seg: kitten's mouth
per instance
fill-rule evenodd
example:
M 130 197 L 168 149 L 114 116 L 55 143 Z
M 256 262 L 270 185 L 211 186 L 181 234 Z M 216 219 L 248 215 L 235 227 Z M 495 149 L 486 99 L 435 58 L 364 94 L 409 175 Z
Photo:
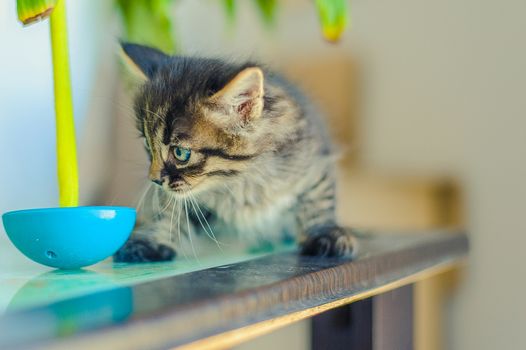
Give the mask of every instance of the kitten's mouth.
M 169 191 L 173 193 L 175 193 L 179 195 L 186 195 L 189 191 L 190 193 L 190 190 L 178 189 L 170 189 Z
M 178 182 L 175 182 L 168 184 L 168 189 L 174 192 L 178 192 L 183 193 L 189 191 L 191 188 L 191 186 L 185 182 L 181 181 L 176 181 Z
M 152 181 L 161 187 L 165 191 L 172 194 L 183 197 L 189 194 L 195 193 L 196 190 L 196 186 L 200 188 L 199 183 L 190 184 L 189 182 L 183 179 L 178 179 L 174 181 L 170 182 L 165 178 L 164 181 L 160 183 Z
M 191 191 L 192 190 L 192 186 L 190 184 L 183 180 L 180 180 L 169 183 L 165 183 L 163 187 L 166 191 L 183 195 Z

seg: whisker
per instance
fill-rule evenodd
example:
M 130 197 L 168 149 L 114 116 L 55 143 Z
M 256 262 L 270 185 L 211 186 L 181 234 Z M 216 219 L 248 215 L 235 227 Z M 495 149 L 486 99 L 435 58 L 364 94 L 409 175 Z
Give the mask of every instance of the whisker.
M 208 232 L 204 226 L 201 220 L 201 218 L 198 213 L 192 197 L 191 198 L 190 194 L 188 198 L 193 210 L 196 215 L 201 226 L 207 235 L 211 238 Z
M 172 232 L 173 226 L 173 222 L 175 210 L 176 201 L 174 196 L 173 198 L 173 203 L 171 215 L 170 220 L 170 228 L 169 230 L 170 242 L 173 242 Z
M 143 192 L 138 202 L 136 207 L 138 211 L 142 209 L 142 207 L 144 204 L 145 199 L 147 194 L 150 190 L 153 184 L 149 183 L 146 188 Z
M 237 197 L 236 196 L 232 189 L 224 183 L 223 182 L 223 186 L 231 193 L 233 197 Z
M 157 189 L 155 187 L 151 187 L 153 188 L 153 192 L 151 198 L 151 207 L 152 213 L 155 213 L 155 200 L 157 197 Z
M 186 197 L 183 197 L 184 201 L 185 210 L 187 223 L 188 232 L 188 236 L 191 244 L 191 246 L 194 256 L 199 263 L 200 263 L 199 259 L 197 256 L 197 254 L 193 243 L 191 230 L 190 229 L 190 222 L 189 218 L 187 205 L 187 201 Z
M 160 190 L 158 186 L 156 186 L 154 187 L 155 191 L 155 203 L 157 207 L 157 211 L 159 216 L 159 218 L 162 213 L 161 205 L 160 192 L 161 194 Z M 154 213 L 156 212 L 154 208 L 153 207 L 154 203 L 152 201 L 152 209 Z
M 198 209 L 202 216 L 215 242 L 221 245 L 222 245 L 226 246 L 230 244 L 223 243 L 218 240 L 206 217 L 202 211 L 198 203 L 197 198 L 194 194 L 190 193 L 191 196 L 193 197 Z
M 175 197 L 171 196 L 170 195 L 168 200 L 167 203 L 163 209 L 161 209 L 159 214 L 163 213 L 170 205 L 175 199 Z
M 180 225 L 180 219 L 182 212 L 182 210 L 183 204 L 181 199 L 178 203 L 178 209 L 177 220 L 178 218 L 177 226 L 178 236 L 179 246 L 180 246 L 184 257 L 188 260 L 188 256 L 187 256 L 185 251 L 183 247 L 182 240 Z
M 144 111 L 152 114 L 156 116 L 162 120 L 163 121 L 165 121 L 165 117 L 162 116 L 157 113 L 150 110 L 146 108 L 143 108 Z
M 206 218 L 200 208 L 195 197 L 190 193 L 192 192 L 188 192 L 190 202 L 201 226 L 209 238 L 213 240 L 217 245 L 220 250 L 222 250 L 221 246 L 219 245 L 221 244 L 216 238 Z M 202 215 L 203 219 L 206 223 L 207 226 L 210 231 L 210 233 L 208 232 L 203 223 L 201 220 L 199 213 Z

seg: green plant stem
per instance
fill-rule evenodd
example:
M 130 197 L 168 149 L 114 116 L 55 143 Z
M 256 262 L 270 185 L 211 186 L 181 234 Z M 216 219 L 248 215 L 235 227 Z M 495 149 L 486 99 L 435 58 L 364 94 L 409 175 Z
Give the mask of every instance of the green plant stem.
M 65 0 L 58 0 L 57 4 L 51 15 L 50 22 L 50 28 L 52 51 L 54 86 L 56 121 L 56 141 L 57 163 L 59 190 L 59 202 L 61 207 L 78 206 L 78 175 L 76 149 L 75 133 L 70 75 L 68 56 L 68 48 L 66 19 Z

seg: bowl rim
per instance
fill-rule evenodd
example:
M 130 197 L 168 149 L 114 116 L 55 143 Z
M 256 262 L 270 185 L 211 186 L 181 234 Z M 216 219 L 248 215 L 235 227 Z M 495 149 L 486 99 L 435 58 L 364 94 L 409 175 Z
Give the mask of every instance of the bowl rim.
M 101 211 L 109 211 L 107 210 L 118 212 L 131 212 L 136 213 L 136 209 L 131 207 L 119 206 L 77 206 L 75 207 L 62 207 L 40 208 L 23 209 L 19 210 L 9 211 L 2 214 L 2 218 L 22 214 L 46 214 L 59 212 L 78 212 Z

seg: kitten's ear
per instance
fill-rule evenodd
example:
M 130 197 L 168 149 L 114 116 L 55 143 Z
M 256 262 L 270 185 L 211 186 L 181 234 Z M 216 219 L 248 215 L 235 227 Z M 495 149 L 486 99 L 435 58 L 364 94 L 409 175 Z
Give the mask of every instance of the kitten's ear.
M 223 124 L 227 123 L 230 124 L 234 123 L 243 125 L 259 117 L 263 109 L 264 83 L 263 73 L 261 69 L 257 67 L 251 67 L 245 69 L 239 73 L 224 87 L 210 98 L 210 101 L 215 108 L 223 114 L 220 118 Z
M 160 66 L 164 62 L 170 57 L 159 50 L 153 48 L 141 45 L 123 42 L 121 43 L 122 51 L 122 55 L 127 66 L 136 73 L 146 80 L 152 79 Z

